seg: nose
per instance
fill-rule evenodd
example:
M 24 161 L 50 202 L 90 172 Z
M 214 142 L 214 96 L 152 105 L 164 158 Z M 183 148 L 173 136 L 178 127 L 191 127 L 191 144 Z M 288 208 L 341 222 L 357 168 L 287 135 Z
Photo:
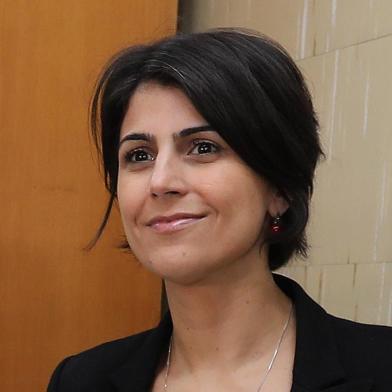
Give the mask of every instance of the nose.
M 155 160 L 150 179 L 150 194 L 155 198 L 173 195 L 182 195 L 186 194 L 187 190 L 186 182 L 185 182 L 183 166 L 179 159 L 174 156 L 170 153 L 166 154 L 162 152 L 158 154 Z

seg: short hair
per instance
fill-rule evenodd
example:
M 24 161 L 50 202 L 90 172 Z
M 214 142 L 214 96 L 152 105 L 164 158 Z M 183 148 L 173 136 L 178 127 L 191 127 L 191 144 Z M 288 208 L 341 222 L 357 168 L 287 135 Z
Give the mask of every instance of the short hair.
M 105 185 L 110 194 L 110 199 L 102 222 L 89 247 L 94 245 L 101 235 L 107 222 L 112 207 L 117 198 L 118 154 L 120 129 L 131 97 L 142 82 L 154 81 L 164 86 L 172 86 L 182 90 L 205 120 L 212 126 L 249 167 L 278 190 L 288 203 L 289 207 L 281 217 L 283 230 L 277 233 L 267 233 L 265 240 L 268 245 L 268 263 L 271 270 L 282 267 L 293 255 L 307 257 L 306 225 L 309 217 L 309 204 L 313 191 L 313 181 L 316 164 L 323 154 L 318 133 L 318 122 L 310 95 L 301 72 L 283 47 L 268 37 L 251 30 L 225 28 L 209 30 L 205 32 L 174 35 L 149 44 L 134 46 L 124 49 L 112 58 L 104 69 L 97 83 L 91 106 L 91 125 L 92 135 L 101 158 Z

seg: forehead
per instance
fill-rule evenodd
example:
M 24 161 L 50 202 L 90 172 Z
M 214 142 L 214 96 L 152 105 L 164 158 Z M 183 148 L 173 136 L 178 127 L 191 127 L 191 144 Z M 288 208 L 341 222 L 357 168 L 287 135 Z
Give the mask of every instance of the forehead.
M 153 133 L 165 133 L 176 132 L 181 129 L 199 126 L 206 123 L 206 121 L 195 108 L 187 96 L 178 88 L 171 86 L 164 86 L 155 82 L 147 82 L 139 85 L 131 97 L 128 106 L 121 128 L 120 136 L 123 136 L 130 132 L 135 130 Z

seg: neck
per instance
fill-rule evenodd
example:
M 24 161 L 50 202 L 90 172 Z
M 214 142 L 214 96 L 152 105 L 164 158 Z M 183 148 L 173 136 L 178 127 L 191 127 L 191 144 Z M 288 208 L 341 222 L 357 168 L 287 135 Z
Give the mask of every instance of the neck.
M 225 373 L 229 369 L 237 369 L 241 364 L 252 361 L 269 360 L 279 338 L 283 327 L 288 318 L 291 307 L 290 301 L 275 283 L 271 273 L 263 260 L 259 259 L 241 263 L 240 267 L 233 265 L 233 271 L 225 274 L 225 279 L 217 279 L 185 286 L 166 281 L 166 289 L 173 322 L 172 361 L 180 364 L 183 371 L 191 373 L 209 369 L 213 363 Z

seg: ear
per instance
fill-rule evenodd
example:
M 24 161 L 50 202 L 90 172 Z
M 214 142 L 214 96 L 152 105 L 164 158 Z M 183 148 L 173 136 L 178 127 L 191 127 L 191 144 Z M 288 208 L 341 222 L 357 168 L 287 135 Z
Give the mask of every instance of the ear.
M 279 191 L 273 188 L 272 192 L 272 196 L 269 204 L 268 211 L 271 216 L 274 217 L 278 215 L 283 215 L 289 207 L 289 203 L 287 201 Z

